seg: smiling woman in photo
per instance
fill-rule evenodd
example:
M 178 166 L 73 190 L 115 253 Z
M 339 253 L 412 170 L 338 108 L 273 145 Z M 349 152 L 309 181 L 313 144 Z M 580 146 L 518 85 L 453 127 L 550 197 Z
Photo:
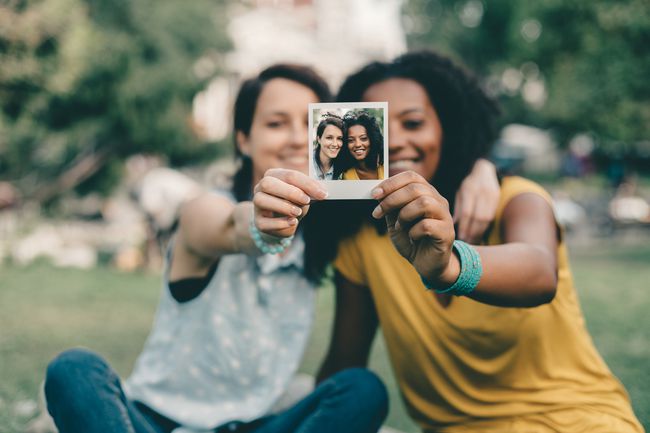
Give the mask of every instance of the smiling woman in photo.
M 383 135 L 379 126 L 375 118 L 365 111 L 358 112 L 350 111 L 344 117 L 344 141 L 346 144 L 347 151 L 342 154 L 342 158 L 346 163 L 347 168 L 343 175 L 343 179 L 348 180 L 365 180 L 384 179 L 384 174 Z
M 341 165 L 337 158 L 341 150 L 343 143 L 343 121 L 339 116 L 329 113 L 320 121 L 316 133 L 317 138 L 315 143 L 312 162 L 315 168 L 314 173 L 319 180 L 338 180 L 342 174 Z

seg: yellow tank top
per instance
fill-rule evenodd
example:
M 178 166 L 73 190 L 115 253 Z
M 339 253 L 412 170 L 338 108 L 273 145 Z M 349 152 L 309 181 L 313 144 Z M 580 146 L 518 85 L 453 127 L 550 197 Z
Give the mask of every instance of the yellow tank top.
M 343 179 L 346 180 L 360 180 L 359 176 L 354 168 L 350 168 L 343 173 Z M 384 169 L 383 165 L 379 165 L 377 168 L 377 179 L 382 180 L 384 179 Z
M 632 411 L 628 395 L 598 354 L 587 331 L 574 287 L 564 242 L 558 246 L 559 281 L 555 298 L 548 304 L 533 308 L 507 308 L 491 306 L 463 297 L 454 298 L 447 308 L 442 307 L 433 294 L 424 288 L 418 274 L 392 246 L 387 236 L 379 236 L 373 227 L 366 225 L 355 237 L 346 240 L 340 245 L 335 267 L 351 282 L 369 287 L 372 293 L 394 371 L 409 413 L 425 432 L 557 432 L 643 432 L 642 428 Z M 550 202 L 550 196 L 538 185 L 522 178 L 510 177 L 503 180 L 499 205 L 493 230 L 487 243 L 491 245 L 502 243 L 499 227 L 504 208 L 513 197 L 523 193 L 539 194 Z

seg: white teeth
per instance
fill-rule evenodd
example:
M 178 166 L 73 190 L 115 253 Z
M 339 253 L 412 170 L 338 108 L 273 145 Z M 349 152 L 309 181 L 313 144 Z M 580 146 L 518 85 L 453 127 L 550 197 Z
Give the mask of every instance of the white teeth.
M 413 167 L 414 163 L 414 161 L 410 160 L 400 160 L 398 161 L 390 161 L 389 166 L 393 169 L 409 169 Z
M 297 166 L 307 165 L 308 159 L 304 157 L 291 157 L 293 158 L 288 158 L 285 160 L 287 164 Z

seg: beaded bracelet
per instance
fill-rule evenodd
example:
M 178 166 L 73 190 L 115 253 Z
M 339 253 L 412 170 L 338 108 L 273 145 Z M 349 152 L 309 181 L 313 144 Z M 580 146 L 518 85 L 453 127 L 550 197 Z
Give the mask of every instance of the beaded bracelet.
M 267 254 L 278 254 L 283 252 L 291 243 L 294 237 L 294 236 L 289 237 L 280 239 L 275 243 L 271 243 L 264 240 L 261 233 L 254 223 L 254 218 L 251 218 L 249 226 L 249 231 L 252 239 L 256 246 L 262 253 Z
M 458 253 L 461 269 L 458 278 L 453 285 L 445 289 L 435 289 L 433 285 L 426 278 L 421 277 L 423 283 L 428 290 L 434 289 L 437 294 L 449 293 L 455 296 L 465 296 L 473 292 L 479 283 L 482 273 L 482 265 L 480 256 L 475 248 L 464 242 L 456 239 L 453 244 L 453 249 Z

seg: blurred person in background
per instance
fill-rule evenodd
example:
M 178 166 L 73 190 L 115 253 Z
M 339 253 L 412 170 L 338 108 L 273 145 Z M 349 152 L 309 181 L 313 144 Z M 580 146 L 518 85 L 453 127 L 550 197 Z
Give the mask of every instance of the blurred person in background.
M 307 104 L 331 100 L 326 82 L 308 67 L 276 64 L 243 84 L 236 100 L 234 121 L 237 152 L 241 159 L 241 167 L 235 176 L 232 191 L 206 192 L 184 206 L 167 258 L 162 295 L 152 331 L 130 377 L 123 383 L 102 357 L 85 349 L 74 349 L 61 353 L 48 367 L 45 388 L 48 409 L 60 432 L 197 432 L 201 431 L 292 432 L 377 432 L 387 412 L 387 396 L 382 382 L 367 369 L 349 369 L 322 383 L 301 401 L 278 413 L 273 413 L 274 404 L 282 398 L 298 368 L 310 332 L 313 315 L 315 288 L 318 275 L 304 272 L 305 244 L 299 235 L 290 245 L 269 234 L 281 223 L 285 227 L 284 234 L 292 236 L 310 201 L 326 197 L 316 180 L 310 179 L 309 192 L 298 197 L 302 204 L 291 209 L 293 216 L 277 222 L 268 216 L 274 214 L 273 202 L 260 194 L 252 201 L 254 186 L 270 181 L 263 175 L 269 170 L 292 169 L 302 176 L 308 164 L 307 139 Z
M 476 247 L 456 239 L 450 207 L 465 175 L 489 149 L 495 137 L 496 106 L 482 91 L 474 78 L 444 57 L 430 51 L 405 54 L 388 63 L 374 62 L 346 79 L 339 93 L 338 100 L 389 101 L 389 132 L 390 178 L 379 185 L 372 195 L 380 202 L 372 212 L 374 224 L 367 213 L 347 214 L 347 222 L 355 228 L 336 240 L 337 231 L 322 236 L 338 245 L 336 261 L 337 312 L 330 348 L 319 375 L 320 381 L 350 366 L 365 366 L 377 325 L 381 324 L 392 364 L 410 415 L 425 432 L 637 432 L 643 431 L 632 410 L 627 392 L 601 359 L 586 328 L 574 286 L 562 232 L 554 217 L 550 195 L 535 183 L 519 177 L 501 178 L 500 198 L 494 222 Z

